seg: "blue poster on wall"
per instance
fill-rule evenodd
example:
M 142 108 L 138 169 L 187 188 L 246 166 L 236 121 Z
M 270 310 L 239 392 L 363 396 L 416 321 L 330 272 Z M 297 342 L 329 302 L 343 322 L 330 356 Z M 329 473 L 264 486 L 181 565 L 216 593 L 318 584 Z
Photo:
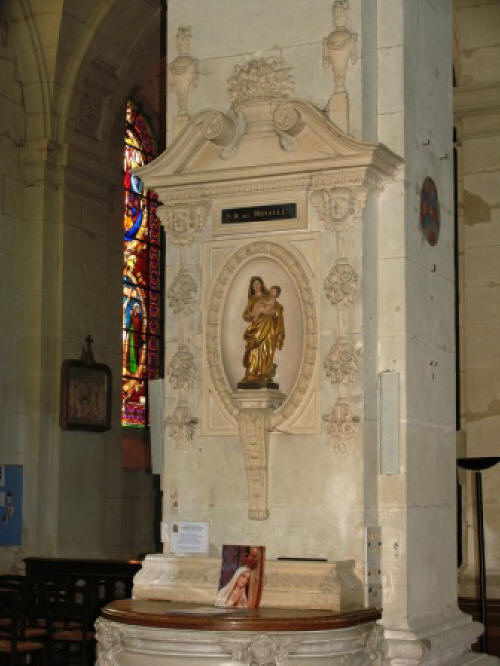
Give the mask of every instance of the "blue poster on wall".
M 21 545 L 22 539 L 22 500 L 23 468 L 19 465 L 0 465 L 0 546 L 16 546 Z

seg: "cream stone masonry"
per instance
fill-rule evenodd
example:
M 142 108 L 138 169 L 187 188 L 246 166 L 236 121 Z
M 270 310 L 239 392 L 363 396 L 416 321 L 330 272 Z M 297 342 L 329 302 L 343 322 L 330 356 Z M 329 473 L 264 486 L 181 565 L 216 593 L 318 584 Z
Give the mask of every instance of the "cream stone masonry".
M 358 604 L 364 599 L 363 497 L 364 473 L 375 475 L 356 463 L 365 448 L 363 422 L 364 391 L 360 372 L 348 388 L 333 385 L 322 371 L 330 348 L 323 345 L 333 334 L 357 347 L 363 326 L 363 208 L 370 192 L 376 193 L 396 169 L 401 160 L 381 145 L 353 141 L 332 124 L 325 115 L 304 100 L 288 98 L 292 78 L 289 66 L 280 58 L 257 58 L 236 69 L 227 80 L 233 103 L 231 113 L 211 109 L 196 113 L 165 154 L 138 172 L 148 187 L 154 188 L 163 204 L 159 213 L 173 242 L 167 246 L 167 265 L 188 268 L 196 284 L 197 306 L 189 313 L 167 311 L 167 359 L 189 337 L 195 364 L 203 370 L 181 409 L 167 415 L 164 449 L 165 471 L 162 482 L 164 494 L 163 519 L 167 524 L 174 520 L 202 520 L 210 523 L 210 553 L 219 553 L 224 543 L 257 543 L 265 546 L 268 569 L 284 576 L 287 604 L 315 604 L 314 595 L 334 595 L 337 583 L 329 577 L 321 580 L 321 571 L 346 559 L 353 560 Z M 242 362 L 244 322 L 241 317 L 251 276 L 260 274 L 267 285 L 280 284 L 285 323 L 285 347 L 276 356 L 278 391 L 235 390 L 243 374 Z M 134 586 L 134 595 L 186 599 L 193 595 L 183 582 L 188 567 L 200 572 L 195 559 L 186 557 L 173 570 L 169 560 L 147 558 Z M 235 225 L 227 235 L 214 217 L 226 211 L 279 207 L 293 201 L 302 206 L 289 229 L 283 219 L 255 230 L 250 223 Z M 289 576 L 287 563 L 275 559 L 281 555 L 297 558 L 328 558 L 329 564 L 298 562 Z M 312 575 L 311 588 L 303 600 L 291 581 Z M 269 577 L 262 603 L 280 605 Z M 154 573 L 165 566 L 172 584 L 163 591 Z M 329 213 L 318 215 L 318 197 L 328 201 Z M 167 405 L 176 397 L 170 382 L 165 384 Z M 348 487 L 355 498 L 348 506 L 341 500 Z M 313 501 L 314 521 L 302 509 Z M 195 211 L 200 206 L 211 213 L 211 221 Z M 200 424 L 186 424 L 199 409 Z M 298 467 L 290 477 L 283 472 L 293 463 Z M 324 533 L 339 535 L 325 542 Z M 281 531 L 285 524 L 293 525 L 293 530 Z M 330 410 L 328 423 L 320 416 Z M 306 479 L 315 479 L 313 492 Z M 343 479 L 342 468 L 352 470 Z
M 451 204 L 450 3 L 377 1 L 376 11 L 360 5 L 350 7 L 350 30 L 368 40 L 376 66 L 363 65 L 359 79 L 356 64 L 346 72 L 355 74 L 350 115 L 373 130 L 375 117 L 378 137 L 406 159 L 404 167 L 378 196 L 365 197 L 366 190 L 376 193 L 382 173 L 392 175 L 374 153 L 367 170 L 346 147 L 344 135 L 334 147 L 324 121 L 312 106 L 288 98 L 280 102 L 268 90 L 266 98 L 218 116 L 200 113 L 198 136 L 188 127 L 159 162 L 143 174 L 160 188 L 165 205 L 241 194 L 241 206 L 259 205 L 258 193 L 279 193 L 278 179 L 286 182 L 286 189 L 308 190 L 307 227 L 293 231 L 313 243 L 316 231 L 322 237 L 318 263 L 307 264 L 306 254 L 296 256 L 311 289 L 313 330 L 318 332 L 317 358 L 311 380 L 320 399 L 321 433 L 305 428 L 298 439 L 278 418 L 287 408 L 303 412 L 303 406 L 291 399 L 290 388 L 302 384 L 302 359 L 288 382 L 276 376 L 287 398 L 276 414 L 276 430 L 270 437 L 269 519 L 251 525 L 244 516 L 245 499 L 238 489 L 244 466 L 230 455 L 237 450 L 229 427 L 225 443 L 203 433 L 204 414 L 196 451 L 182 464 L 172 455 L 175 480 L 166 480 L 166 517 L 196 516 L 210 520 L 214 554 L 224 542 L 264 543 L 272 560 L 288 544 L 288 554 L 297 555 L 299 541 L 288 527 L 299 533 L 301 554 L 320 552 L 330 559 L 354 558 L 359 571 L 364 558 L 362 525 L 381 525 L 382 604 L 386 664 L 448 663 L 459 664 L 488 662 L 487 656 L 472 656 L 468 650 L 481 628 L 457 610 L 454 568 L 454 460 L 453 375 L 454 369 Z M 245 301 L 245 283 L 251 274 L 277 276 L 292 272 L 262 247 L 258 256 L 240 254 L 240 269 L 230 259 L 259 241 L 247 227 L 231 241 L 206 235 L 201 276 L 209 275 L 210 287 L 204 289 L 202 305 L 219 303 L 209 318 L 200 317 L 198 332 L 214 342 L 209 349 L 211 412 L 216 425 L 236 421 L 237 411 L 228 397 L 236 355 L 228 340 L 238 339 L 233 323 Z M 376 374 L 386 370 L 398 371 L 400 391 L 398 447 L 400 473 L 377 476 L 378 454 L 373 445 L 377 429 Z M 234 65 L 258 60 L 250 33 L 242 35 L 239 50 L 231 38 L 219 42 L 213 29 L 210 47 L 205 39 L 200 54 L 205 65 L 219 48 L 211 91 L 201 91 L 199 108 L 215 105 L 213 91 L 222 96 L 225 80 Z M 317 104 L 320 86 L 306 84 L 299 68 L 313 72 L 311 52 L 299 47 L 290 62 L 287 57 L 296 36 L 291 31 L 280 47 L 264 52 L 285 75 L 292 64 L 297 93 Z M 418 224 L 418 191 L 428 174 L 438 183 L 442 228 L 437 247 L 426 246 Z M 323 368 L 334 341 L 343 337 L 361 351 L 359 376 L 352 384 L 332 383 Z M 263 44 L 280 12 L 272 1 L 252 25 Z M 284 230 L 270 228 L 262 245 L 283 246 L 294 256 L 293 245 Z M 180 22 L 192 21 L 199 6 L 196 0 L 183 4 L 173 1 L 172 14 Z M 356 208 L 348 192 L 354 184 L 360 189 L 363 223 L 350 225 L 349 213 Z M 186 470 L 201 466 L 206 472 L 194 494 Z M 300 308 L 282 300 L 286 312 L 300 312 L 304 304 L 294 279 L 290 280 Z M 308 482 L 305 488 L 275 470 L 298 470 Z M 219 281 L 218 263 L 229 266 L 230 283 Z M 314 507 L 314 521 L 305 522 L 301 507 Z M 377 39 L 369 37 L 369 20 L 377 22 Z M 245 14 L 244 3 L 238 3 L 238 18 Z M 306 327 L 296 328 L 299 343 Z M 203 446 L 210 446 L 210 456 L 203 456 Z M 360 99 L 368 104 L 361 113 Z M 328 499 L 320 490 L 328 487 Z
M 262 607 L 274 608 L 325 609 L 345 611 L 361 607 L 363 603 L 363 586 L 354 569 L 354 560 L 332 563 L 280 561 L 267 561 L 265 567 L 265 578 L 261 603 Z M 213 604 L 220 575 L 220 558 L 192 557 L 179 557 L 156 554 L 147 556 L 143 567 L 134 578 L 134 599 L 165 599 L 206 604 Z

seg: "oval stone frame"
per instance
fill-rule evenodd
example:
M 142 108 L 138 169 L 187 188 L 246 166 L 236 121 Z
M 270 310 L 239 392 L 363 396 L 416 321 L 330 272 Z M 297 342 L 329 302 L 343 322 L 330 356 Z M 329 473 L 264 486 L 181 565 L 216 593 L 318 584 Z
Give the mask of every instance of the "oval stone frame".
M 223 406 L 233 418 L 237 419 L 239 410 L 225 372 L 220 342 L 221 338 L 221 321 L 225 298 L 229 286 L 241 265 L 258 256 L 274 259 L 288 272 L 297 290 L 302 311 L 304 329 L 302 356 L 295 382 L 283 405 L 275 413 L 271 422 L 275 428 L 291 418 L 300 405 L 311 383 L 317 358 L 318 342 L 318 329 L 314 295 L 310 285 L 310 280 L 304 267 L 294 253 L 283 245 L 272 241 L 253 241 L 235 250 L 224 264 L 214 282 L 215 286 L 210 296 L 207 317 L 206 346 L 209 372 L 212 383 Z

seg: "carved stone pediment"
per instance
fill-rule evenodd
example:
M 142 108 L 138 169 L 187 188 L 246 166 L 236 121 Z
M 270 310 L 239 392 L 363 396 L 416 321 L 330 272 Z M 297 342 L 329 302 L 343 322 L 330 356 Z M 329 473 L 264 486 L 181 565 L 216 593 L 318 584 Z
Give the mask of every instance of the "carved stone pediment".
M 401 162 L 400 158 L 380 144 L 358 141 L 346 135 L 331 122 L 325 114 L 306 101 L 295 99 L 259 99 L 226 113 L 211 108 L 195 114 L 171 146 L 153 162 L 137 171 L 148 187 L 157 190 L 160 196 L 170 187 L 232 180 L 241 177 L 277 176 L 304 172 L 305 164 L 314 171 L 345 168 L 373 166 L 380 176 L 390 176 Z

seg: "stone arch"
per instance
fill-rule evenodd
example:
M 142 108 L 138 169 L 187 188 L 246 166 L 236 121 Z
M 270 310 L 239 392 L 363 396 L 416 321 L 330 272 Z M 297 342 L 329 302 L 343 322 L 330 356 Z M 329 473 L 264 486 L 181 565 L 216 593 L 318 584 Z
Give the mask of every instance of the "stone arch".
M 60 144 L 70 141 L 79 134 L 85 121 L 85 111 L 82 107 L 82 99 L 87 98 L 95 105 L 87 111 L 95 114 L 95 120 L 100 129 L 94 137 L 101 144 L 96 147 L 102 159 L 114 159 L 112 146 L 121 140 L 122 123 L 126 99 L 138 84 L 145 70 L 156 62 L 160 63 L 160 4 L 144 0 L 129 2 L 125 0 L 112 0 L 106 4 L 99 3 L 88 17 L 86 25 L 63 76 L 61 98 L 59 103 L 60 117 L 57 128 L 57 139 Z M 113 35 L 112 48 L 103 35 Z
M 47 65 L 41 43 L 39 32 L 31 11 L 26 0 L 20 0 L 15 3 L 5 3 L 5 10 L 9 25 L 9 31 L 13 38 L 13 47 L 15 52 L 24 91 L 24 101 L 26 113 L 29 120 L 26 125 L 26 140 L 52 139 L 51 108 L 50 103 L 51 95 Z M 25 88 L 29 85 L 29 94 Z

